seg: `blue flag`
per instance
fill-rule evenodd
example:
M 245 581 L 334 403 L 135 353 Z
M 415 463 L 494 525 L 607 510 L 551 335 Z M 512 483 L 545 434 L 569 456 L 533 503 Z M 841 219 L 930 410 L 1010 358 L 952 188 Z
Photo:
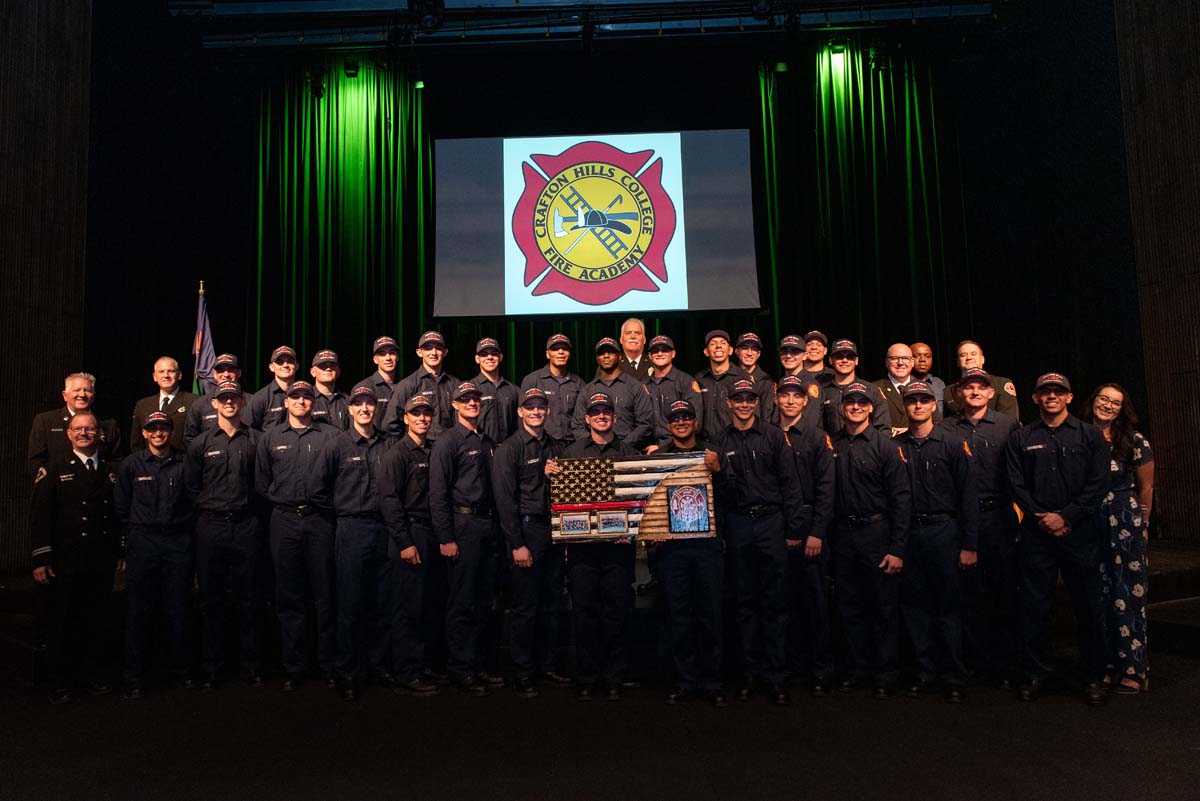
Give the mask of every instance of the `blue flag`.
M 213 395 L 216 389 L 213 377 L 213 370 L 216 360 L 207 310 L 205 292 L 201 281 L 199 293 L 199 301 L 196 330 L 193 349 L 194 366 L 193 394 Z

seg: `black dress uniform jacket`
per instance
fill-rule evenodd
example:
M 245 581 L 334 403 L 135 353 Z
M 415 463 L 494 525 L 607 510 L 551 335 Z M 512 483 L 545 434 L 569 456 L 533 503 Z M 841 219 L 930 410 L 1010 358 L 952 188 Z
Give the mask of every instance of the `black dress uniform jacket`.
M 621 371 L 638 381 L 645 382 L 649 376 L 652 368 L 652 364 L 647 353 L 644 349 L 636 367 L 626 356 L 623 351 L 620 355 L 619 364 Z
M 757 418 L 751 427 L 743 431 L 729 424 L 714 444 L 722 468 L 714 477 L 718 498 L 725 512 L 749 512 L 752 508 L 773 506 L 781 509 L 787 539 L 800 539 L 806 531 L 803 496 L 797 472 L 795 456 L 783 432 Z
M 404 432 L 403 418 L 405 405 L 410 398 L 419 394 L 427 398 L 433 407 L 434 411 L 432 422 L 427 435 L 435 441 L 442 433 L 456 426 L 456 414 L 451 404 L 451 398 L 454 390 L 460 382 L 457 378 L 444 371 L 436 375 L 432 374 L 422 365 L 395 385 L 387 413 L 384 418 L 383 429 L 387 434 L 396 435 Z
M 638 448 L 661 441 L 666 435 L 665 428 L 660 427 L 646 386 L 625 373 L 618 372 L 615 378 L 609 380 L 598 378 L 584 385 L 576 402 L 572 424 L 572 432 L 575 439 L 591 438 L 585 419 L 587 400 L 594 393 L 603 392 L 612 396 L 616 417 L 613 429 L 616 436 L 631 447 Z
M 912 493 L 912 511 L 914 515 L 944 515 L 957 518 L 961 539 L 961 550 L 977 550 L 979 525 L 978 498 L 974 461 L 969 443 L 935 426 L 926 439 L 920 440 L 907 431 L 897 436 L 902 458 L 909 474 Z
M 834 515 L 835 467 L 833 446 L 830 437 L 822 430 L 813 425 L 803 422 L 803 417 L 801 424 L 785 431 L 785 435 L 795 457 L 799 484 L 803 497 L 804 509 L 802 516 L 804 535 L 824 540 Z
M 583 390 L 584 382 L 578 375 L 568 372 L 564 377 L 555 377 L 548 365 L 527 375 L 521 382 L 520 391 L 522 397 L 527 389 L 537 387 L 546 394 L 549 410 L 544 426 L 546 433 L 556 439 L 566 442 L 572 439 L 572 422 L 577 401 Z
M 414 545 L 410 531 L 410 518 L 416 518 L 429 527 L 431 518 L 429 508 L 428 485 L 431 449 L 432 443 L 427 439 L 424 444 L 419 444 L 406 434 L 384 456 L 379 477 L 380 509 L 391 536 L 401 550 Z
M 313 477 L 315 466 L 325 445 L 340 433 L 329 426 L 315 423 L 308 427 L 299 430 L 289 425 L 277 426 L 263 433 L 259 440 L 255 461 L 255 491 L 274 505 L 293 508 L 310 505 L 317 489 Z
M 73 452 L 64 460 L 50 460 L 46 467 L 46 475 L 34 484 L 31 508 L 32 567 L 50 566 L 56 574 L 97 572 L 111 570 L 122 554 L 119 534 L 112 503 L 115 465 L 108 463 L 97 455 L 98 463 L 96 471 L 89 471 Z
M 285 405 L 286 401 L 286 390 L 280 387 L 277 381 L 273 379 L 249 397 L 243 409 L 242 418 L 246 425 L 259 430 L 264 431 L 287 421 L 288 415 Z
M 314 472 L 315 491 L 314 504 L 322 508 L 331 510 L 339 516 L 380 516 L 379 489 L 383 460 L 392 443 L 390 438 L 377 431 L 369 438 L 362 436 L 357 430 L 341 431 L 329 439 L 316 462 Z
M 703 398 L 698 382 L 690 375 L 672 366 L 668 373 L 660 378 L 650 374 L 645 383 L 653 406 L 658 427 L 663 430 L 664 438 L 658 442 L 664 446 L 671 441 L 667 427 L 667 413 L 671 404 L 680 400 L 686 400 L 692 403 L 698 421 L 704 421 Z
M 35 477 L 39 469 L 46 467 L 51 461 L 66 462 L 73 456 L 72 446 L 65 433 L 72 415 L 65 407 L 42 413 L 35 416 L 30 433 L 28 447 L 28 462 L 31 477 Z M 98 419 L 100 446 L 97 454 L 106 461 L 117 461 L 123 454 L 120 431 L 114 419 Z
M 1096 513 L 1106 490 L 1105 482 L 1111 459 L 1110 447 L 1099 429 L 1069 414 L 1058 428 L 1050 428 L 1041 419 L 1012 433 L 1007 444 L 1007 467 L 1012 497 L 1027 515 L 1042 512 L 1056 512 L 1075 528 Z
M 844 429 L 829 435 L 835 451 L 836 482 L 835 501 L 835 517 L 840 519 L 869 517 L 882 514 L 890 520 L 891 539 L 888 554 L 903 559 L 911 522 L 912 496 L 909 479 L 896 441 L 869 425 L 862 433 L 851 435 Z
M 495 445 L 487 435 L 480 431 L 472 431 L 460 423 L 456 424 L 435 442 L 431 451 L 429 475 L 429 500 L 432 522 L 440 543 L 447 544 L 454 540 L 454 514 L 456 508 L 470 508 L 486 516 L 494 510 L 490 479 L 492 458 Z
M 510 382 L 501 376 L 498 383 L 493 382 L 480 372 L 470 382 L 481 390 L 481 411 L 478 421 L 478 427 L 496 443 L 503 443 L 519 426 L 516 410 L 519 404 L 519 394 L 517 388 Z
M 185 483 L 185 468 L 183 454 L 174 450 L 162 457 L 154 456 L 147 447 L 123 460 L 118 471 L 114 494 L 114 505 L 118 518 L 124 525 L 127 531 L 132 528 L 161 529 L 176 531 L 190 523 L 191 505 Z
M 257 497 L 254 491 L 256 455 L 261 432 L 247 427 L 241 428 L 231 437 L 217 426 L 203 432 L 189 444 L 185 460 L 185 480 L 195 508 L 204 512 L 233 514 L 247 510 L 257 505 Z
M 721 436 L 732 420 L 732 415 L 727 402 L 734 383 L 742 379 L 750 379 L 749 375 L 741 368 L 731 363 L 729 370 L 719 375 L 712 374 L 711 368 L 705 368 L 696 374 L 696 379 L 701 388 L 703 411 L 701 430 L 707 439 L 714 442 Z M 773 386 L 766 382 L 755 382 L 755 387 L 760 399 L 756 417 L 761 421 L 769 421 L 778 417 L 775 407 Z
M 173 427 L 169 442 L 172 448 L 182 452 L 185 448 L 185 435 L 186 423 L 190 407 L 197 398 L 190 392 L 179 390 L 163 408 L 158 393 L 141 399 L 134 406 L 131 427 L 131 452 L 147 448 L 142 432 L 142 428 L 147 417 L 152 413 L 161 411 L 170 418 Z
M 842 412 L 842 399 L 845 386 L 830 382 L 822 387 L 821 404 L 821 427 L 831 434 L 843 429 L 845 422 Z M 891 419 L 886 399 L 880 390 L 873 399 L 873 408 L 870 418 L 870 426 L 890 435 Z M 870 388 L 878 389 L 877 385 L 856 378 L 855 380 L 865 384 Z
M 967 442 L 976 462 L 975 476 L 978 489 L 978 499 L 982 502 L 1007 502 L 1010 498 L 1007 469 L 1006 452 L 1007 443 L 1012 433 L 1020 428 L 1020 424 L 1014 417 L 990 409 L 976 422 L 959 415 L 946 418 L 941 425 L 944 430 Z
M 527 516 L 548 524 L 550 512 L 549 483 L 544 472 L 546 461 L 560 455 L 564 449 L 563 444 L 545 434 L 540 438 L 532 435 L 523 427 L 496 448 L 492 468 L 492 488 L 500 526 L 510 548 L 514 550 L 525 545 L 522 533 L 522 519 Z

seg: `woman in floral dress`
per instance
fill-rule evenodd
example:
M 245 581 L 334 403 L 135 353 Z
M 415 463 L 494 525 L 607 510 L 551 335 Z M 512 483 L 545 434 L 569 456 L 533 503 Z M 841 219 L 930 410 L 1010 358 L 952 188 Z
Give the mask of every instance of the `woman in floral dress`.
M 1109 532 L 1108 545 L 1101 565 L 1109 658 L 1107 682 L 1114 693 L 1132 695 L 1148 689 L 1147 603 L 1149 570 L 1147 561 L 1148 527 L 1153 495 L 1153 456 L 1149 442 L 1136 430 L 1137 418 L 1125 389 L 1116 384 L 1104 384 L 1093 393 L 1081 416 L 1103 431 L 1112 448 L 1109 489 L 1101 505 L 1101 514 Z

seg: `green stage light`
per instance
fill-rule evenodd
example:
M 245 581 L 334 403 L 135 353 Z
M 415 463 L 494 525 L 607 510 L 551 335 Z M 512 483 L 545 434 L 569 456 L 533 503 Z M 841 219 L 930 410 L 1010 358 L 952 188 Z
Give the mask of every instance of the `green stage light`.
M 418 79 L 413 82 L 413 88 L 417 90 L 423 90 L 425 87 L 425 83 L 422 79 Z
M 774 72 L 779 73 L 784 73 L 788 72 L 789 67 L 787 62 L 780 61 L 774 64 Z

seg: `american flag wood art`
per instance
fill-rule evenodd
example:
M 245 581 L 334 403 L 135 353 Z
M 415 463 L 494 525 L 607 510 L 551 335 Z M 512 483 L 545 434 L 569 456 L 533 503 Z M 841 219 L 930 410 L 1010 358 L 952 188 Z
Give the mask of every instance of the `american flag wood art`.
M 704 452 L 615 458 L 558 459 L 561 472 L 551 476 L 552 539 L 559 542 L 610 540 L 633 537 L 649 541 L 711 537 L 717 536 L 711 474 L 704 462 Z

